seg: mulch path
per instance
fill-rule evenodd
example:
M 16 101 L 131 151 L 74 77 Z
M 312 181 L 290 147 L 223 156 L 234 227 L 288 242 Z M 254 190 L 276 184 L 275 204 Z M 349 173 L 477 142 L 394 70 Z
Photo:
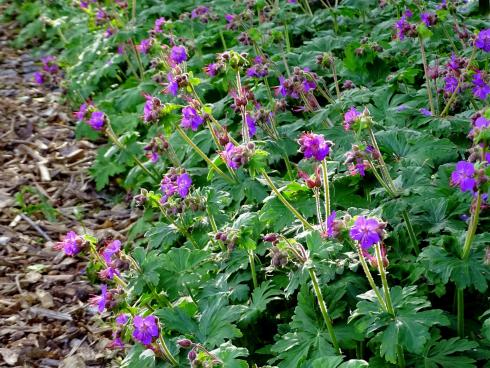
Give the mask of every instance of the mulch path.
M 133 220 L 127 205 L 109 205 L 108 196 L 96 193 L 88 172 L 95 155 L 95 144 L 84 140 L 74 140 L 74 125 L 60 90 L 38 87 L 33 81 L 33 74 L 39 67 L 29 53 L 11 49 L 8 42 L 15 37 L 16 24 L 6 24 L 0 30 L 0 366 L 17 367 L 63 367 L 68 368 L 107 367 L 116 352 L 104 349 L 111 336 L 110 330 L 102 324 L 98 313 L 86 303 L 91 295 L 99 292 L 83 278 L 84 260 L 67 257 L 52 247 L 69 230 L 82 231 L 81 220 L 86 228 L 100 239 L 108 237 L 123 239 Z

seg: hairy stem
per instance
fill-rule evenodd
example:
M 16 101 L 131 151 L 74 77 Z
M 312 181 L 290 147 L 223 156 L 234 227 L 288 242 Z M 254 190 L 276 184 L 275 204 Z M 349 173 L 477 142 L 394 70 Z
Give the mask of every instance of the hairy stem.
M 356 245 L 356 246 L 359 258 L 365 274 L 371 287 L 378 299 L 378 301 L 381 307 L 386 311 L 387 311 L 386 303 L 385 302 L 378 288 L 375 283 L 371 273 L 365 259 L 363 253 L 362 255 L 362 250 L 359 244 Z
M 387 309 L 387 312 L 394 316 L 395 312 L 392 304 L 390 292 L 387 280 L 386 272 L 384 268 L 382 256 L 380 247 L 379 243 L 375 245 L 375 251 L 377 260 L 378 268 L 381 278 L 382 282 L 386 305 Z
M 325 209 L 326 217 L 330 216 L 331 212 L 330 194 L 329 187 L 328 171 L 326 158 L 321 162 L 322 168 L 323 181 L 324 193 Z
M 430 108 L 432 115 L 436 114 L 435 113 L 435 110 L 433 100 L 432 92 L 430 84 L 430 79 L 428 73 L 428 65 L 425 51 L 423 39 L 419 36 L 419 41 L 422 59 L 424 70 L 426 85 L 429 102 Z
M 254 289 L 258 287 L 258 285 L 256 273 L 254 257 L 254 253 L 253 250 L 249 250 L 248 252 L 248 256 L 250 267 L 252 277 L 254 288 Z

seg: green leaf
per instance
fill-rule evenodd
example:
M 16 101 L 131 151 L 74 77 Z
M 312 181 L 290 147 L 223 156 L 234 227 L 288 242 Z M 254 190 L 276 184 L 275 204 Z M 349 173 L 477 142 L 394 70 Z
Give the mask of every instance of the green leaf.
M 265 281 L 258 287 L 253 291 L 250 305 L 247 306 L 242 316 L 240 321 L 248 324 L 252 322 L 257 319 L 260 314 L 267 310 L 267 304 L 274 300 L 280 299 L 279 296 L 283 293 L 279 290 L 274 288 L 274 286 L 271 281 Z
M 243 357 L 248 357 L 248 350 L 244 348 L 239 348 L 235 346 L 229 341 L 222 344 L 216 349 L 210 352 L 217 356 L 223 363 L 222 367 L 231 368 L 248 368 L 249 366 L 245 360 L 236 358 Z

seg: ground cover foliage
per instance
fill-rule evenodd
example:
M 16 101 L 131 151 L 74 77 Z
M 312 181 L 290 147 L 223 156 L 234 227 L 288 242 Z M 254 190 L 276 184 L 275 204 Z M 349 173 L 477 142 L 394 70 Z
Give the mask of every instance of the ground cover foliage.
M 92 300 L 114 332 L 112 348 L 124 350 L 123 367 L 183 366 L 200 367 L 464 367 L 485 366 L 490 356 L 489 264 L 488 173 L 490 125 L 488 66 L 490 47 L 489 23 L 476 2 L 370 1 L 150 1 L 106 1 L 31 1 L 14 3 L 6 16 L 15 17 L 25 25 L 15 43 L 38 42 L 43 61 L 36 79 L 46 87 L 62 86 L 70 103 L 77 107 L 77 135 L 102 143 L 91 172 L 99 190 L 117 185 L 120 200 L 131 200 L 140 216 L 126 239 L 96 239 L 87 234 L 69 233 L 58 246 L 70 256 L 91 258 L 86 275 L 101 285 L 101 294 Z

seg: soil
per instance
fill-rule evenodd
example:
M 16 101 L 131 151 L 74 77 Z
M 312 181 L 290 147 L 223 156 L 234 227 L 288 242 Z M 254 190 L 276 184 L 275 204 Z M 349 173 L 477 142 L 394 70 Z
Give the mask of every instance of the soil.
M 81 232 L 85 229 L 101 239 L 109 237 L 123 239 L 133 220 L 126 205 L 111 205 L 108 197 L 96 192 L 88 171 L 94 158 L 96 146 L 91 142 L 75 139 L 73 119 L 60 89 L 35 85 L 32 74 L 39 69 L 39 63 L 26 51 L 13 50 L 9 45 L 16 33 L 16 24 L 3 24 L 0 29 L 0 289 L 0 366 L 15 367 L 64 367 L 68 368 L 107 367 L 117 352 L 106 349 L 112 331 L 101 323 L 101 317 L 88 302 L 90 296 L 99 292 L 84 277 L 85 260 L 67 257 L 52 247 L 70 230 Z

